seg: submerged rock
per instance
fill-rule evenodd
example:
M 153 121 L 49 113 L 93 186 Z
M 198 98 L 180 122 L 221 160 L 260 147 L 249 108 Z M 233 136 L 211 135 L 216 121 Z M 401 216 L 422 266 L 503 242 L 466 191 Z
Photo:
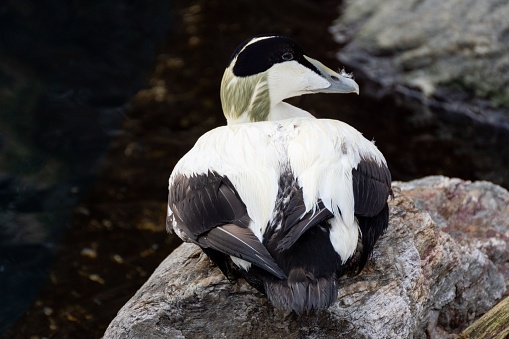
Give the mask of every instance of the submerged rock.
M 362 92 L 377 99 L 389 98 L 397 105 L 413 111 L 413 126 L 405 125 L 416 130 L 424 127 L 444 145 L 453 144 L 452 151 L 470 160 L 475 178 L 481 178 L 509 187 L 509 180 L 506 170 L 509 163 L 509 148 L 498 147 L 509 143 L 509 20 L 509 3 L 501 1 L 415 0 L 408 1 L 396 0 L 380 1 L 346 1 L 341 16 L 331 28 L 335 40 L 345 46 L 337 57 L 361 82 Z M 416 133 L 415 139 L 424 138 L 426 134 Z
M 254 290 L 244 281 L 229 282 L 196 245 L 183 244 L 164 260 L 145 284 L 119 312 L 106 331 L 104 338 L 199 338 L 206 337 L 229 338 L 252 337 L 296 338 L 303 337 L 318 338 L 341 337 L 369 338 L 442 337 L 449 333 L 457 333 L 493 306 L 502 296 L 505 290 L 503 260 L 490 260 L 491 254 L 478 242 L 503 241 L 507 245 L 506 237 L 509 230 L 509 215 L 507 209 L 508 192 L 493 184 L 473 183 L 441 177 L 426 178 L 435 186 L 420 185 L 426 181 L 396 183 L 396 195 L 390 202 L 390 224 L 387 232 L 377 244 L 372 257 L 359 276 L 341 278 L 338 302 L 324 311 L 301 316 L 275 309 L 264 296 Z M 478 233 L 474 238 L 465 232 L 457 239 L 443 231 L 449 226 L 448 220 L 458 220 L 468 207 L 473 191 L 484 203 L 477 205 L 473 218 L 498 215 L 496 232 Z M 443 214 L 437 225 L 435 211 L 442 211 L 434 202 L 444 204 L 451 213 Z M 448 194 L 455 186 L 455 195 Z M 463 194 L 465 199 L 456 199 Z

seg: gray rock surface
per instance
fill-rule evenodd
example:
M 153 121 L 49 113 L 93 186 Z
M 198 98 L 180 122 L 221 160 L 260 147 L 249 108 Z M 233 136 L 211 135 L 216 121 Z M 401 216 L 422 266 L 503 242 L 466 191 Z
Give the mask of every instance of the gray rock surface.
M 471 244 L 485 253 L 503 275 L 505 280 L 506 288 L 505 296 L 509 296 L 509 196 L 508 191 L 501 187 L 485 181 L 470 182 L 454 178 L 448 178 L 441 176 L 433 176 L 408 182 L 398 182 L 397 184 L 406 196 L 410 197 L 419 208 L 427 211 L 440 229 L 450 235 L 459 243 Z
M 330 28 L 335 40 L 344 46 L 338 56 L 340 60 L 361 82 L 361 92 L 376 98 L 389 98 L 399 106 L 410 110 L 415 129 L 426 128 L 445 145 L 455 143 L 454 151 L 471 159 L 471 165 L 476 169 L 475 176 L 509 187 L 509 178 L 506 170 L 509 163 L 509 148 L 496 146 L 509 144 L 509 19 L 509 3 L 505 1 L 489 0 L 460 1 L 456 0 L 395 0 L 353 1 L 344 1 L 341 17 Z M 419 135 L 415 138 L 423 138 L 427 135 Z
M 506 288 L 501 261 L 496 265 L 484 251 L 487 247 L 478 245 L 477 240 L 486 243 L 509 230 L 509 216 L 503 204 L 509 199 L 509 193 L 495 185 L 484 183 L 472 183 L 441 177 L 426 178 L 435 186 L 426 187 L 419 182 L 397 183 L 395 198 L 390 201 L 390 227 L 378 243 L 369 263 L 359 276 L 341 278 L 338 302 L 326 311 L 300 316 L 274 309 L 264 296 L 254 290 L 242 280 L 230 284 L 195 244 L 183 244 L 163 261 L 146 283 L 119 312 L 106 331 L 104 338 L 302 338 L 329 338 L 334 337 L 357 338 L 440 338 L 459 331 L 488 310 L 501 298 Z M 448 225 L 448 219 L 454 220 L 470 200 L 453 199 L 464 192 L 476 192 L 484 203 L 477 205 L 477 216 L 499 214 L 498 234 L 487 233 L 472 240 L 468 235 L 458 240 L 443 231 Z M 440 211 L 440 206 L 433 205 L 433 201 L 450 204 L 452 213 L 435 223 L 438 213 L 431 216 L 424 209 Z M 417 190 L 427 194 L 426 205 L 417 201 L 417 207 L 409 196 Z M 447 194 L 453 186 L 458 188 L 458 195 Z
M 509 5 L 506 1 L 484 0 L 463 1 L 453 0 L 440 1 L 434 0 L 395 0 L 381 1 L 351 0 L 345 2 L 344 14 L 333 29 L 337 41 L 352 40 L 350 50 L 361 49 L 371 52 L 373 57 L 380 62 L 387 60 L 387 68 L 372 69 L 373 77 L 382 75 L 381 82 L 389 77 L 394 81 L 406 86 L 419 88 L 426 96 L 434 94 L 438 86 L 457 86 L 463 89 L 468 89 L 475 96 L 493 99 L 495 103 L 509 105 L 509 16 Z

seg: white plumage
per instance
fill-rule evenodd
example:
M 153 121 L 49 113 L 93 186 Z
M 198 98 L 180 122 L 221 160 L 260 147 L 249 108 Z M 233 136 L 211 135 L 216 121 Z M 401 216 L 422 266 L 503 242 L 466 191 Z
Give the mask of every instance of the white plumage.
M 388 211 L 386 201 L 390 191 L 390 176 L 385 159 L 378 149 L 351 126 L 336 120 L 316 119 L 307 112 L 283 102 L 286 97 L 317 92 L 358 92 L 358 87 L 353 80 L 330 70 L 317 61 L 308 57 L 289 39 L 278 36 L 265 36 L 250 40 L 237 49 L 223 78 L 221 97 L 228 125 L 214 129 L 201 137 L 194 146 L 176 165 L 169 180 L 168 230 L 174 230 L 183 240 L 197 243 L 216 262 L 225 274 L 239 274 L 261 291 L 266 293 L 275 306 L 299 311 L 326 308 L 335 300 L 338 276 L 352 269 L 361 270 L 376 241 L 387 226 Z

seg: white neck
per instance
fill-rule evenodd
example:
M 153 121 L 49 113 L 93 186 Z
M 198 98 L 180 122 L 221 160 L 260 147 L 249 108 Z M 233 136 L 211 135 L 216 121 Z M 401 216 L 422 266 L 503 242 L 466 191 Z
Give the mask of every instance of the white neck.
M 278 104 L 272 107 L 268 116 L 267 120 L 274 121 L 292 118 L 299 117 L 316 118 L 308 112 L 285 102 L 279 102 Z
M 315 119 L 315 117 L 308 112 L 285 102 L 280 102 L 271 108 L 269 113 L 265 121 L 275 121 L 293 118 L 302 117 L 307 118 L 311 118 Z M 230 125 L 242 123 L 248 123 L 253 122 L 247 114 L 244 114 L 239 117 L 235 119 L 227 119 L 227 124 Z

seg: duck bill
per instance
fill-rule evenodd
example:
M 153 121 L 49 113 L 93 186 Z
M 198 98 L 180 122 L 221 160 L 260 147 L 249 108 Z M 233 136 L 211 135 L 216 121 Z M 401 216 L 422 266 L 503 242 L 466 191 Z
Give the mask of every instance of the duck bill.
M 304 56 L 321 74 L 330 84 L 330 86 L 325 88 L 313 91 L 313 92 L 318 93 L 354 93 L 359 94 L 359 86 L 350 76 L 345 73 L 340 74 L 332 70 L 317 60 L 306 56 Z

